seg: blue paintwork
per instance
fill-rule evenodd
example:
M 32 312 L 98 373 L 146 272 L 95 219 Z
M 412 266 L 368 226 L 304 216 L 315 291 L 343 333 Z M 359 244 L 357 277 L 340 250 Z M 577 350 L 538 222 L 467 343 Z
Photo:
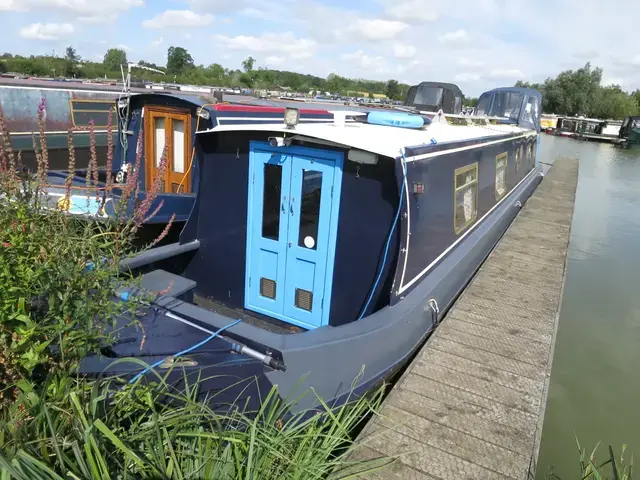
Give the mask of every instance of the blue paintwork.
M 315 328 L 329 323 L 329 317 L 340 195 L 343 159 L 341 153 L 301 147 L 272 147 L 262 142 L 251 142 L 249 162 L 249 177 L 251 181 L 248 196 L 247 258 L 245 292 L 245 307 L 304 328 Z M 321 176 L 320 218 L 314 248 L 300 247 L 301 199 L 305 171 L 318 172 Z M 280 165 L 282 182 L 281 186 L 279 236 L 277 240 L 264 238 L 262 234 L 263 219 L 264 165 Z M 297 287 L 314 293 L 311 312 L 295 307 L 295 291 Z M 274 300 L 260 295 L 260 281 L 262 277 L 276 281 L 276 294 Z

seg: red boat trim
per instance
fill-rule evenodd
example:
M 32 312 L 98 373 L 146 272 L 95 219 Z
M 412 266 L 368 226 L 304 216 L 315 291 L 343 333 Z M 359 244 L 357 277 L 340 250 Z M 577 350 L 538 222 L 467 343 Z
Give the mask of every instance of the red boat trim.
M 221 104 L 214 107 L 216 111 L 225 112 L 244 112 L 267 113 L 285 113 L 285 107 L 276 107 L 244 105 L 233 105 Z M 328 110 L 314 109 L 300 109 L 300 114 L 329 114 Z

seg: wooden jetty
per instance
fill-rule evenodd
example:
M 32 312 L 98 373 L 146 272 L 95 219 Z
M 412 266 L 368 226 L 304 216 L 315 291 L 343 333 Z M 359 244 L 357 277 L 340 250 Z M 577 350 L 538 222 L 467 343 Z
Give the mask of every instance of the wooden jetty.
M 434 333 L 416 356 L 383 403 L 380 414 L 370 421 L 357 440 L 352 459 L 362 459 L 389 456 L 398 458 L 390 466 L 361 478 L 380 480 L 418 480 L 523 479 L 534 478 L 545 408 L 564 280 L 578 172 L 578 159 L 558 159 L 496 247 Z

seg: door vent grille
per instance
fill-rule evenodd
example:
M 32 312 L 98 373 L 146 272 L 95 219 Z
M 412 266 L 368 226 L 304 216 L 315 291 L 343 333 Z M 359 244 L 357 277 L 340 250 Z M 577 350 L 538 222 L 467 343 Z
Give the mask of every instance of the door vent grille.
M 276 283 L 274 280 L 268 279 L 261 277 L 260 282 L 260 295 L 272 299 L 276 299 Z
M 295 295 L 295 303 L 296 307 L 309 311 L 312 311 L 313 293 L 309 291 L 296 288 Z

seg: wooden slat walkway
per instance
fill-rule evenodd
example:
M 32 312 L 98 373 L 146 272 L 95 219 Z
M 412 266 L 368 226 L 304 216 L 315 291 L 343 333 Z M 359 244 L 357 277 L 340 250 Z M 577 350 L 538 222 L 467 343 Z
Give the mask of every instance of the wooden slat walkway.
M 391 466 L 363 477 L 372 480 L 395 479 L 400 480 L 429 479 L 458 480 L 525 479 L 534 477 L 545 406 L 564 278 L 578 173 L 578 160 L 560 158 L 541 183 L 475 277 L 384 401 L 380 415 L 371 420 L 357 440 L 353 459 L 399 456 Z

